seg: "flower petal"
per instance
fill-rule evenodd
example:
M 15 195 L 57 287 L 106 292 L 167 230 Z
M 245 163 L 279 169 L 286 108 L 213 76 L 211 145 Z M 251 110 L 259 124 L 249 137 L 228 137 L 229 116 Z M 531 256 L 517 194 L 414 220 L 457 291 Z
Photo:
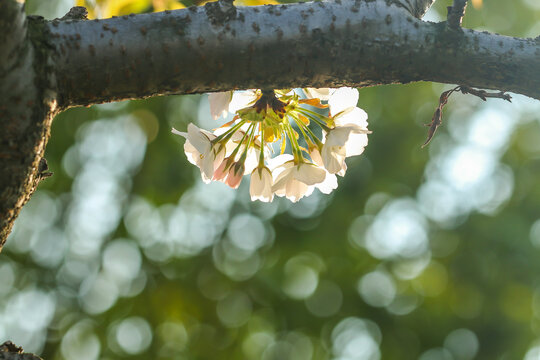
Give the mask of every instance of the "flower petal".
M 345 149 L 342 147 L 343 153 L 340 153 L 336 151 L 332 151 L 331 147 L 323 147 L 322 157 L 323 159 L 324 167 L 329 173 L 334 174 L 340 172 L 343 168 L 345 164 L 345 153 L 344 155 Z
M 313 147 L 315 148 L 310 148 L 310 150 L 309 152 L 312 162 L 321 167 L 324 167 L 323 160 L 321 156 L 321 153 L 317 147 Z
M 338 187 L 337 179 L 336 175 L 328 173 L 327 173 L 324 181 L 320 183 L 315 185 L 315 187 L 319 189 L 322 193 L 327 194 L 331 193 L 332 191 Z
M 329 98 L 328 103 L 330 110 L 330 114 L 333 116 L 351 107 L 356 107 L 359 97 L 358 90 L 353 88 L 343 87 L 336 90 Z
M 366 112 L 362 108 L 355 107 L 335 117 L 334 121 L 336 126 L 347 126 L 354 125 L 359 127 L 358 131 L 362 131 L 368 132 L 367 128 L 368 124 L 367 122 L 368 116 Z
M 313 185 L 324 181 L 326 174 L 325 170 L 313 164 L 309 163 L 302 163 L 294 168 L 294 178 L 303 183 L 307 185 Z
M 250 188 L 250 195 L 252 201 L 259 200 L 265 202 L 270 202 L 273 200 L 272 185 L 272 175 L 269 169 L 265 167 L 261 168 L 257 168 L 253 171 L 251 175 Z
M 171 133 L 182 136 L 187 139 L 188 134 L 185 132 L 181 132 L 174 128 L 172 128 L 171 131 Z
M 321 100 L 329 100 L 330 96 L 337 90 L 333 88 L 306 88 L 305 87 L 304 92 L 308 98 L 318 98 Z
M 229 105 L 232 99 L 232 91 L 223 92 L 213 93 L 209 94 L 209 98 L 210 112 L 213 120 L 217 120 L 221 116 L 227 116 Z
M 188 134 L 187 138 L 191 143 L 200 153 L 204 155 L 210 151 L 211 145 L 210 140 L 207 135 L 201 132 L 202 131 L 198 127 L 191 123 L 188 126 Z
M 254 103 L 257 99 L 257 94 L 256 90 L 252 89 L 253 90 L 239 91 L 234 91 L 231 101 L 229 105 L 229 110 L 231 113 L 235 113 L 239 110 L 245 108 L 250 105 Z
M 368 139 L 367 134 L 351 134 L 347 143 L 345 147 L 346 149 L 346 157 L 355 156 L 362 154 L 364 150 L 368 143 Z
M 236 164 L 230 167 L 228 175 L 226 181 L 225 179 L 225 183 L 229 186 L 234 189 L 238 188 L 242 180 L 244 171 L 243 172 L 243 167 L 239 169 L 237 168 Z
M 200 167 L 201 155 L 189 141 L 184 142 L 184 151 L 189 162 Z

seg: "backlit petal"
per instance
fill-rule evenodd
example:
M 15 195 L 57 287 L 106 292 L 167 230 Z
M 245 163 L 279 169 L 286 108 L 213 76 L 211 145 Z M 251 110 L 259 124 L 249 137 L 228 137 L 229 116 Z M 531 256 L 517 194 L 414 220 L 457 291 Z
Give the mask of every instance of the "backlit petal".
M 359 91 L 353 88 L 343 87 L 336 90 L 330 97 L 328 103 L 330 110 L 330 115 L 333 116 L 351 107 L 356 107 L 359 97 L 358 92 Z
M 209 94 L 209 98 L 210 112 L 213 120 L 217 120 L 221 116 L 227 116 L 228 111 L 229 107 L 229 102 L 230 104 L 232 98 L 232 94 L 231 90 L 226 92 L 222 92 L 214 93 Z

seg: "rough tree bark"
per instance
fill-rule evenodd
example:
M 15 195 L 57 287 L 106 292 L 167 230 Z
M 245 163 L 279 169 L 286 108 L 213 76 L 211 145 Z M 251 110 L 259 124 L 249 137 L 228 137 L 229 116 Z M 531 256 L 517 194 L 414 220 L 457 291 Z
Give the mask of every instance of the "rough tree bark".
M 41 358 L 33 354 L 29 353 L 24 353 L 23 349 L 17 346 L 10 341 L 7 341 L 0 345 L 0 360 L 42 360 Z
M 0 176 L 0 248 L 3 244 L 17 215 L 37 186 L 45 168 L 42 158 L 53 114 L 69 107 L 134 98 L 168 94 L 183 94 L 251 88 L 324 87 L 352 86 L 359 87 L 424 80 L 517 92 L 540 100 L 540 41 L 531 39 L 522 39 L 460 29 L 458 7 L 451 23 L 430 23 L 419 20 L 434 0 L 346 0 L 251 7 L 235 7 L 231 0 L 223 0 L 200 7 L 151 14 L 133 15 L 101 20 L 78 20 L 69 17 L 50 21 L 23 15 L 21 6 L 13 0 L 0 0 L 0 165 L 3 170 Z

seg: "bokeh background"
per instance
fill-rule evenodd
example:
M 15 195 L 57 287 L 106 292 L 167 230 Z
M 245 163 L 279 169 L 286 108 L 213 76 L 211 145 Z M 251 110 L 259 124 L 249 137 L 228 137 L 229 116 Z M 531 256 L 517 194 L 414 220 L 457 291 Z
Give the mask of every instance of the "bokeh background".
M 236 192 L 221 183 L 202 184 L 198 169 L 187 162 L 180 138 L 170 134 L 171 127 L 185 129 L 190 121 L 210 130 L 224 123 L 210 120 L 207 95 L 172 96 L 70 109 L 55 118 L 46 157 L 54 176 L 44 181 L 22 212 L 0 258 L 0 342 L 9 339 L 46 359 L 353 359 L 364 360 L 391 359 L 447 360 L 490 359 L 540 359 L 540 102 L 516 94 L 512 104 L 496 99 L 485 102 L 471 96 L 453 95 L 444 112 L 444 123 L 427 149 L 420 149 L 439 96 L 449 85 L 420 83 L 361 89 L 359 105 L 368 112 L 372 132 L 365 154 L 348 160 L 349 170 L 330 197 L 316 192 L 295 205 L 282 198 L 268 204 L 249 201 L 247 177 Z M 523 38 L 540 35 L 540 2 L 536 0 L 475 0 L 469 5 L 464 26 Z M 76 3 L 89 6 L 91 16 L 100 17 L 177 8 L 202 3 L 170 0 L 87 0 Z M 27 0 L 26 12 L 52 18 L 64 15 L 74 0 Z M 448 1 L 438 0 L 426 19 L 443 21 Z

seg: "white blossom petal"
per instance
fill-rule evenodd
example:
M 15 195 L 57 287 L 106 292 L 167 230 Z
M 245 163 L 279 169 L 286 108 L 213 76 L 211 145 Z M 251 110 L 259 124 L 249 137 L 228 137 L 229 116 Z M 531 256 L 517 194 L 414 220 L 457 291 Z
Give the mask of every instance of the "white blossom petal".
M 349 141 L 345 144 L 346 152 L 346 157 L 355 156 L 362 154 L 364 150 L 368 143 L 368 139 L 367 134 L 352 133 L 349 138 Z
M 325 180 L 326 171 L 313 164 L 303 163 L 296 165 L 292 161 L 288 161 L 276 169 L 283 168 L 282 172 L 277 177 L 274 182 L 272 189 L 277 196 L 285 196 L 291 201 L 295 202 L 303 197 L 311 194 L 315 188 L 315 184 L 320 183 Z
M 339 172 L 346 168 L 345 159 L 347 155 L 346 150 L 346 145 L 350 138 L 351 133 L 356 130 L 354 126 L 346 126 L 344 127 L 340 127 L 330 130 L 326 137 L 326 141 L 323 146 L 321 153 L 324 167 L 329 173 L 334 174 Z
M 312 162 L 321 167 L 324 167 L 323 158 L 322 160 L 321 153 L 317 147 L 313 147 L 315 148 L 310 148 L 309 152 Z
M 304 92 L 308 98 L 318 98 L 321 100 L 329 100 L 330 96 L 337 90 L 333 88 L 306 88 L 305 87 Z
M 306 163 L 302 163 L 297 166 L 295 166 L 294 171 L 295 171 L 294 176 L 295 179 L 307 185 L 312 185 L 317 184 L 324 181 L 325 175 L 325 170 L 313 164 Z
M 200 167 L 201 158 L 200 155 L 201 155 L 189 141 L 184 142 L 184 150 L 187 158 L 189 162 L 199 167 Z
M 367 133 L 369 131 L 367 130 L 368 122 L 367 121 L 368 117 L 367 113 L 363 109 L 356 107 L 354 107 L 335 117 L 334 120 L 336 127 L 354 125 L 362 129 Z
M 229 105 L 229 112 L 235 113 L 239 110 L 247 107 L 254 104 L 257 99 L 257 94 L 256 90 L 248 90 L 244 91 L 234 91 L 231 101 Z
M 206 183 L 209 183 L 213 178 L 215 169 L 221 164 L 226 154 L 226 148 L 222 147 L 218 149 L 211 144 L 211 139 L 215 138 L 215 135 L 205 130 L 200 129 L 191 122 L 188 126 L 188 130 L 187 134 L 173 129 L 173 133 L 186 137 L 186 141 L 184 145 L 184 149 L 187 158 L 191 163 L 196 165 L 200 168 L 202 180 Z
M 250 186 L 250 195 L 252 201 L 259 200 L 263 202 L 272 202 L 274 195 L 272 191 L 272 172 L 266 167 L 262 168 L 257 168 L 253 171 L 251 175 Z
M 327 194 L 329 194 L 338 187 L 337 179 L 336 175 L 333 174 L 327 173 L 324 181 L 320 183 L 315 185 L 315 187 L 319 189 L 322 193 Z
M 245 170 L 244 175 L 251 174 L 256 167 L 258 166 L 259 160 L 260 150 L 250 147 L 247 151 L 246 159 L 244 164 L 245 168 Z
M 171 133 L 182 136 L 185 138 L 187 138 L 187 133 L 185 132 L 181 132 L 178 130 L 174 128 L 172 128 L 171 131 Z
M 358 90 L 353 88 L 343 87 L 336 90 L 330 97 L 328 101 L 329 108 L 331 116 L 335 116 L 335 115 L 352 107 L 356 107 L 359 97 Z
M 188 134 L 187 139 L 200 153 L 204 155 L 209 152 L 212 145 L 208 136 L 202 132 L 198 127 L 191 123 L 188 126 Z
M 221 116 L 226 117 L 228 113 L 229 107 L 229 103 L 231 102 L 233 94 L 231 90 L 226 92 L 222 92 L 214 93 L 209 94 L 209 98 L 210 112 L 213 120 L 217 120 Z

